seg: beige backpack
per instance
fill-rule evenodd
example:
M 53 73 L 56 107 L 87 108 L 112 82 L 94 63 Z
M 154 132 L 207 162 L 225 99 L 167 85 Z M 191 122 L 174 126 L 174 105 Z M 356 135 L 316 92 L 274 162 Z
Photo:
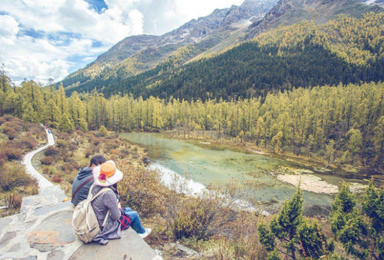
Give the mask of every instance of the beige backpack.
M 101 230 L 99 226 L 97 218 L 93 208 L 91 202 L 95 199 L 101 194 L 112 189 L 109 188 L 104 188 L 92 197 L 92 190 L 94 186 L 93 184 L 89 191 L 87 199 L 81 202 L 75 207 L 73 216 L 72 221 L 72 225 L 75 234 L 79 239 L 85 243 L 90 243 L 93 239 Z M 103 226 L 105 226 L 107 220 L 110 212 L 108 211 L 103 223 Z

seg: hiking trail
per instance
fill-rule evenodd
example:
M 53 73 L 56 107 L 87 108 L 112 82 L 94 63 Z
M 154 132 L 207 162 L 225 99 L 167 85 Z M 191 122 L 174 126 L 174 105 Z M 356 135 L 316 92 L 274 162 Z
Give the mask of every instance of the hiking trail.
M 32 164 L 32 157 L 55 143 L 53 135 L 46 130 L 48 143 L 45 145 L 25 155 L 22 163 L 26 168 L 26 172 L 37 179 L 39 186 L 39 191 L 38 195 L 24 197 L 22 203 L 20 213 L 0 219 L 0 259 L 15 260 L 65 260 L 96 259 L 100 260 L 121 259 L 146 260 L 160 260 L 162 259 L 136 232 L 131 229 L 124 231 L 121 239 L 111 241 L 105 246 L 99 245 L 94 243 L 90 244 L 84 244 L 76 238 L 73 232 L 71 224 L 73 211 L 74 207 L 70 201 L 66 200 L 66 195 L 59 185 L 54 185 L 35 169 Z

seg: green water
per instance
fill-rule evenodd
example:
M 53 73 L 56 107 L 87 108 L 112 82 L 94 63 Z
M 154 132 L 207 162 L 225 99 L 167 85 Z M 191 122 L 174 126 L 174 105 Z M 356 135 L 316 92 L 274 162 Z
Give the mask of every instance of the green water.
M 196 145 L 187 141 L 163 138 L 160 134 L 148 133 L 125 133 L 120 135 L 134 144 L 135 143 L 147 148 L 152 163 L 156 163 L 182 175 L 186 175 L 192 179 L 205 185 L 213 184 L 220 185 L 224 185 L 234 179 L 239 182 L 246 182 L 247 184 L 242 191 L 243 195 L 257 205 L 270 212 L 276 212 L 281 206 L 283 201 L 294 193 L 295 189 L 292 185 L 286 184 L 276 179 L 276 172 L 282 171 L 282 168 L 311 170 L 313 174 L 322 178 L 328 182 L 340 186 L 343 180 L 342 178 L 333 176 L 329 174 L 324 175 L 307 166 L 285 160 L 264 155 L 252 154 L 238 151 L 215 145 L 203 144 Z M 304 192 L 304 203 L 305 213 L 308 215 L 328 214 L 330 203 L 333 199 L 332 195 L 319 194 L 308 192 Z

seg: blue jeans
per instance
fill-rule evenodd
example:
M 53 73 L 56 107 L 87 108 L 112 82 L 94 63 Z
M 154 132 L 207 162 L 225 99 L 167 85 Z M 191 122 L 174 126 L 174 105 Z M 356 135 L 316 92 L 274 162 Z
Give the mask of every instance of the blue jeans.
M 127 207 L 125 207 L 124 210 L 125 214 L 129 216 L 130 216 L 131 220 L 131 226 L 137 233 L 142 234 L 146 232 L 141 223 L 139 216 L 137 212 L 132 210 L 131 208 Z

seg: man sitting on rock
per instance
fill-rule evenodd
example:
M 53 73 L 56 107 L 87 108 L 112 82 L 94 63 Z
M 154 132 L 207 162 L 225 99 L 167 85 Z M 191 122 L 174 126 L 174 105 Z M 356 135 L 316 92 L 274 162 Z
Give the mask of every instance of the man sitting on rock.
M 76 208 L 77 204 L 86 199 L 88 195 L 90 187 L 94 183 L 92 171 L 95 167 L 100 165 L 107 161 L 106 160 L 102 155 L 97 155 L 93 157 L 92 157 L 90 161 L 90 165 L 80 170 L 73 182 L 72 187 L 72 200 L 71 200 Z

